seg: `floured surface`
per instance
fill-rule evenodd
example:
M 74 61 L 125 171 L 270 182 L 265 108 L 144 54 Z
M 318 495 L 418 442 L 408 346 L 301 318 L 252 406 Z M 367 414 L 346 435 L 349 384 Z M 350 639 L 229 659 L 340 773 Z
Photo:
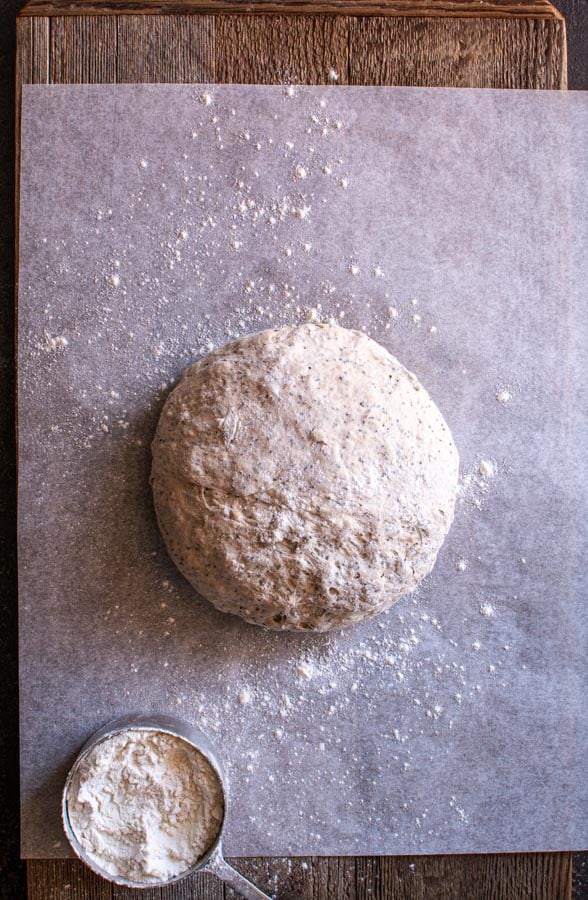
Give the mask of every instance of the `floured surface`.
M 231 806 L 225 845 L 227 855 L 455 852 L 578 848 L 586 844 L 586 706 L 583 694 L 586 577 L 580 562 L 586 551 L 585 386 L 579 382 L 585 345 L 580 288 L 586 281 L 586 96 L 580 95 L 398 89 L 131 86 L 37 87 L 24 89 L 19 312 L 20 571 L 23 851 L 26 856 L 67 856 L 59 819 L 59 796 L 68 766 L 91 731 L 124 712 L 175 712 L 209 732 L 229 773 Z M 270 634 L 213 610 L 177 573 L 158 534 L 149 490 L 150 444 L 163 400 L 187 363 L 238 334 L 329 316 L 372 335 L 417 374 L 443 411 L 461 454 L 463 486 L 454 524 L 434 571 L 421 588 L 380 618 L 337 635 Z

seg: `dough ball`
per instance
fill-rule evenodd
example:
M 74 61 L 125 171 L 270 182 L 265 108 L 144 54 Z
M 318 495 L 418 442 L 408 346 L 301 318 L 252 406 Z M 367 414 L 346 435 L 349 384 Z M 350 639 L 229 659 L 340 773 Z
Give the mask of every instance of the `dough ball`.
M 171 557 L 194 588 L 221 610 L 238 615 L 251 623 L 275 629 L 325 631 L 369 619 L 415 588 L 431 570 L 453 519 L 458 479 L 458 454 L 446 421 L 419 381 L 382 347 L 362 333 L 332 325 L 291 325 L 240 338 L 208 355 L 187 369 L 163 408 L 153 445 L 152 485 L 158 521 Z

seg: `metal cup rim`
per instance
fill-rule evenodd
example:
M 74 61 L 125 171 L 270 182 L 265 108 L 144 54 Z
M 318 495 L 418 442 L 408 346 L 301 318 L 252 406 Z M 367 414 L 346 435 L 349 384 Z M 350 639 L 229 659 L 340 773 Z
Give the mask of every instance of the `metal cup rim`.
M 64 831 L 71 847 L 77 857 L 95 873 L 110 882 L 121 886 L 140 889 L 164 887 L 178 882 L 204 868 L 214 854 L 221 853 L 222 835 L 227 816 L 227 792 L 223 770 L 212 745 L 207 736 L 195 725 L 173 716 L 154 714 L 152 715 L 134 715 L 119 717 L 108 722 L 89 737 L 80 750 L 68 772 L 62 792 L 61 814 Z M 80 844 L 69 819 L 68 802 L 68 795 L 71 784 L 79 765 L 92 749 L 115 734 L 138 730 L 151 730 L 170 734 L 183 740 L 203 755 L 212 767 L 218 779 L 223 799 L 223 817 L 216 838 L 206 852 L 198 860 L 185 870 L 169 879 L 162 881 L 136 882 L 110 873 L 102 869 Z

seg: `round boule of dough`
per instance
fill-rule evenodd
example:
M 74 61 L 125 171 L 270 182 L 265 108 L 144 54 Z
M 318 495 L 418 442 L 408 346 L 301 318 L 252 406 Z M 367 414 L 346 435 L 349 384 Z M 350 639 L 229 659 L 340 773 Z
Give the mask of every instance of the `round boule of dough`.
M 275 629 L 325 631 L 369 619 L 412 590 L 430 572 L 453 519 L 458 480 L 458 454 L 447 423 L 423 386 L 390 353 L 363 333 L 333 325 L 290 325 L 239 338 L 190 366 L 164 405 L 153 444 L 152 486 L 158 522 L 171 557 L 194 588 L 222 611 L 236 614 L 251 623 Z

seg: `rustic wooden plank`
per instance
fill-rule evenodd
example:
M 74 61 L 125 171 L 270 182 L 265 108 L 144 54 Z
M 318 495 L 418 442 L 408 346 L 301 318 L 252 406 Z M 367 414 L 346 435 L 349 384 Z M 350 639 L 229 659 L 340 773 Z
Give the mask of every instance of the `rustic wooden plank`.
M 214 17 L 203 15 L 192 16 L 188 15 L 143 17 L 134 15 L 117 17 L 117 35 L 118 45 L 116 59 L 117 75 L 116 80 L 121 83 L 158 82 L 183 83 L 215 81 L 214 28 Z
M 28 860 L 27 865 L 27 900 L 86 900 L 112 900 L 112 885 L 95 875 L 81 863 L 77 860 L 54 859 L 56 860 Z
M 217 81 L 232 83 L 327 83 L 329 70 L 337 71 L 340 83 L 362 84 L 560 89 L 566 87 L 565 26 L 560 21 L 456 20 L 318 16 L 289 18 L 285 17 L 228 16 L 128 17 L 59 17 L 51 20 L 51 78 L 52 83 L 147 82 L 178 82 Z M 504 65 L 513 54 L 518 57 L 518 66 Z M 119 42 L 116 59 L 109 48 Z M 43 67 L 34 49 L 31 58 Z
M 353 900 L 357 897 L 356 870 L 356 860 L 352 858 L 340 857 L 329 858 L 325 857 L 312 857 L 309 862 L 307 873 L 307 893 L 301 896 L 321 900 L 336 897 L 342 900 Z
M 21 94 L 22 85 L 27 84 L 47 83 L 49 79 L 49 68 L 50 52 L 49 39 L 50 31 L 49 18 L 44 17 L 35 19 L 21 19 L 16 22 L 17 41 L 16 54 L 15 115 L 15 142 L 17 150 L 20 146 L 20 128 Z M 16 153 L 16 196 L 17 210 L 16 225 L 18 231 L 18 192 L 19 152 Z
M 355 900 L 355 859 L 351 857 L 298 857 L 294 858 L 233 859 L 231 862 L 265 891 L 284 900 L 318 900 L 318 898 L 337 898 L 337 900 Z M 227 897 L 234 897 L 234 893 L 227 890 Z
M 329 84 L 329 73 L 335 72 L 339 84 L 347 84 L 348 40 L 348 19 L 344 16 L 297 16 L 293 18 L 286 16 L 217 16 L 216 21 L 216 75 L 219 83 L 258 84 L 292 83 L 297 84 Z
M 264 890 L 284 900 L 424 900 L 454 900 L 458 898 L 481 900 L 520 900 L 527 897 L 536 900 L 571 900 L 571 853 L 544 853 L 453 856 L 376 857 L 342 858 L 313 857 L 289 859 L 275 858 L 253 860 L 233 859 L 233 863 Z M 96 876 L 77 860 L 31 860 L 28 864 L 28 900 L 137 900 L 137 891 L 113 886 Z M 198 874 L 167 888 L 146 890 L 141 893 L 141 900 L 223 900 L 237 896 L 211 876 Z
M 78 17 L 56 17 L 51 20 L 50 43 L 50 83 L 66 84 L 71 83 L 116 83 L 116 61 L 117 19 L 112 16 L 80 16 Z
M 357 860 L 357 892 L 354 900 L 453 900 L 457 898 L 474 898 L 478 900 L 518 900 L 523 897 L 538 900 L 571 900 L 571 853 L 546 853 L 541 854 L 489 854 L 458 856 L 430 856 L 363 858 Z
M 410 866 L 414 866 L 412 859 L 401 857 L 393 858 L 389 857 L 365 857 L 357 859 L 356 872 L 356 891 L 354 900 L 396 900 L 400 898 L 404 900 L 425 900 L 425 895 L 423 891 L 422 877 L 416 875 Z M 443 857 L 429 857 L 425 859 L 435 868 L 439 860 L 442 864 Z M 452 878 L 446 886 L 453 889 Z M 472 890 L 471 897 L 475 896 Z M 442 883 L 446 881 L 445 877 Z
M 112 893 L 112 900 L 163 900 L 200 900 L 225 900 L 225 893 L 223 884 L 214 876 L 207 874 L 198 874 L 189 877 L 178 883 L 164 888 L 143 889 L 139 894 L 136 889 L 127 889 L 117 886 L 113 886 Z
M 19 188 L 20 178 L 20 147 L 22 88 L 24 84 L 48 83 L 49 79 L 50 59 L 50 20 L 46 16 L 33 19 L 22 19 L 16 21 L 16 34 L 17 38 L 16 51 L 15 86 L 15 188 L 15 283 L 14 287 L 15 305 L 18 306 L 19 232 L 20 206 Z
M 216 75 L 219 83 L 296 83 L 319 84 L 329 83 L 329 73 L 333 71 L 338 75 L 338 83 L 347 83 L 348 60 L 348 18 L 341 16 L 276 16 L 272 17 L 225 15 L 216 17 Z
M 565 22 L 560 23 L 543 21 L 537 21 L 533 24 L 533 43 L 531 51 L 532 69 L 538 82 L 552 89 L 567 89 L 567 43 L 565 37 Z M 531 65 L 527 65 L 530 73 Z
M 16 62 L 17 84 L 47 83 L 49 79 L 49 38 L 50 30 L 49 17 L 30 19 L 17 19 L 16 25 L 17 31 L 17 47 Z
M 282 896 L 302 897 L 305 895 L 299 892 L 300 885 L 297 886 L 296 893 L 293 889 L 292 868 L 292 861 L 286 858 L 282 859 L 274 858 L 230 858 L 229 862 L 240 871 L 262 890 L 271 895 L 280 890 Z M 225 887 L 225 897 L 237 900 L 238 896 L 232 889 Z
M 533 18 L 564 19 L 548 0 L 313 0 L 232 0 L 29 0 L 21 12 L 22 16 L 33 16 L 100 15 L 109 12 L 119 15 L 130 14 L 172 14 L 192 12 L 217 13 L 312 15 L 337 14 L 352 15 L 433 16 L 446 17 L 450 16 L 482 18 L 487 16 Z
M 515 20 L 370 17 L 349 18 L 349 83 L 438 87 L 450 85 L 457 87 L 563 89 L 567 83 L 565 24 L 558 20 Z

